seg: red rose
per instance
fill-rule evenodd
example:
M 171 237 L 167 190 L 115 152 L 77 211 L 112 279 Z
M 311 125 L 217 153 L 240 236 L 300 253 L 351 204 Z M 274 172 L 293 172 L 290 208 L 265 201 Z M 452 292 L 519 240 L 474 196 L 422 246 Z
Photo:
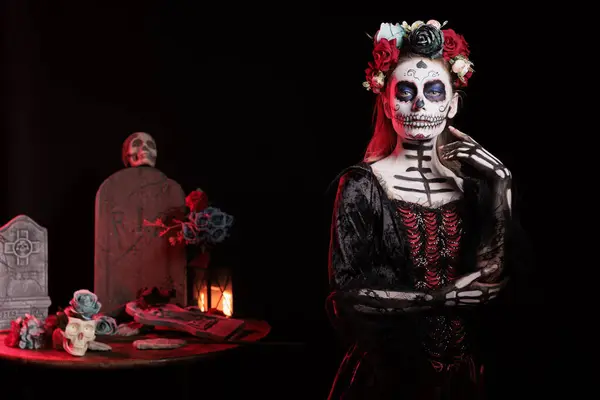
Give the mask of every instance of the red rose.
M 50 315 L 45 319 L 44 326 L 44 330 L 46 331 L 50 331 L 54 329 L 58 326 L 58 319 L 56 315 Z
M 17 321 L 13 320 L 11 322 L 11 326 L 10 330 L 8 334 L 5 338 L 5 345 L 8 347 L 18 347 L 20 340 L 20 328 L 21 330 L 20 317 Z
M 198 189 L 189 194 L 185 199 L 186 205 L 191 211 L 196 212 L 200 211 L 204 209 L 208 206 L 208 198 L 205 192 Z
M 467 87 L 469 78 L 471 77 L 472 73 L 472 71 L 469 71 L 464 75 L 462 81 L 460 78 L 456 78 L 454 82 L 454 87 L 457 88 L 462 88 Z
M 400 54 L 399 50 L 396 46 L 396 38 L 389 41 L 386 39 L 381 39 L 375 46 L 373 50 L 374 64 L 375 69 L 385 72 L 389 70 L 391 66 L 397 62 Z
M 465 57 L 469 57 L 470 51 L 468 45 L 463 36 L 458 34 L 452 29 L 442 30 L 444 37 L 444 41 L 443 58 L 447 61 L 455 57 L 460 54 L 464 55 Z
M 49 315 L 45 320 L 45 321 L 43 326 L 46 343 L 51 343 L 52 341 L 52 336 L 54 331 L 58 326 L 59 320 L 58 322 L 58 317 L 55 315 Z
M 52 343 L 51 347 L 55 349 L 61 349 L 63 348 L 63 344 L 64 332 L 59 328 L 57 328 L 53 330 L 51 338 L 51 343 Z
M 144 287 L 146 288 L 139 289 L 137 293 L 137 302 L 138 306 L 142 309 L 146 309 L 154 306 L 158 306 L 163 305 L 169 303 L 171 298 L 175 297 L 176 293 L 175 289 L 168 289 L 156 287 Z

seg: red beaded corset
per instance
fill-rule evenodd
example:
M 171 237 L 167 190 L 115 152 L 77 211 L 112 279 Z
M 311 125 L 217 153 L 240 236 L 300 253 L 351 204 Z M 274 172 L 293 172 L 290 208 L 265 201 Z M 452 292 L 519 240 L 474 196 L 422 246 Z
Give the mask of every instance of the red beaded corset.
M 455 280 L 458 276 L 457 268 L 459 260 L 459 253 L 463 232 L 459 209 L 460 201 L 454 201 L 437 208 L 431 208 L 412 203 L 396 200 L 395 204 L 397 213 L 405 231 L 410 260 L 412 264 L 412 273 L 415 289 L 421 291 L 435 290 Z M 423 347 L 436 368 L 448 369 L 461 363 L 464 359 L 467 351 L 466 334 L 463 322 L 461 318 L 450 313 L 428 314 L 418 319 L 418 330 Z

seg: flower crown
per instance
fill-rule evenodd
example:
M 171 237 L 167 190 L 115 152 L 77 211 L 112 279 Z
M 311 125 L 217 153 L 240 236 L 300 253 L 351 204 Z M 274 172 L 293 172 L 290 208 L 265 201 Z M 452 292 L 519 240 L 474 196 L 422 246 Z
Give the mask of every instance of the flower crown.
M 441 24 L 435 20 L 430 20 L 426 23 L 417 21 L 410 25 L 405 22 L 398 24 L 382 23 L 374 38 L 373 62 L 369 62 L 369 66 L 365 71 L 367 80 L 362 84 L 366 89 L 379 94 L 385 86 L 386 73 L 394 69 L 398 61 L 401 50 L 433 59 L 443 57 L 451 66 L 451 72 L 453 84 L 456 88 L 466 87 L 473 72 L 473 64 L 469 59 L 470 50 L 463 36 L 458 34 L 452 29 L 441 29 L 446 23 Z

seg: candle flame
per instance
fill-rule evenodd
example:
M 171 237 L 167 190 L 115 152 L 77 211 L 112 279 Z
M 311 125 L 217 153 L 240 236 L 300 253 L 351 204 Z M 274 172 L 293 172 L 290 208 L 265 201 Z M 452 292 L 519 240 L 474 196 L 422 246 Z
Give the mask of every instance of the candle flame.
M 198 308 L 199 308 L 201 312 L 206 312 L 205 296 L 204 292 L 200 293 L 200 297 L 198 299 Z
M 232 316 L 232 294 L 228 291 L 224 291 L 223 294 L 223 310 L 222 310 L 225 315 L 229 317 Z

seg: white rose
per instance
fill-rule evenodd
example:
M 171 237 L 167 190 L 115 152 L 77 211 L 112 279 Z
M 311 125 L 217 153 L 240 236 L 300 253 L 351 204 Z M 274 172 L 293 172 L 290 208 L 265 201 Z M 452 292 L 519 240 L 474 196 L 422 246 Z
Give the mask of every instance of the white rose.
M 373 79 L 376 83 L 378 86 L 383 87 L 385 83 L 385 76 L 383 72 L 379 71 L 373 78 Z
M 430 20 L 426 23 L 429 25 L 435 26 L 436 28 L 440 29 L 441 27 L 441 23 L 439 21 L 435 20 Z
M 464 76 L 469 72 L 471 68 L 470 64 L 466 64 L 459 74 L 460 76 Z
M 466 66 L 468 69 L 468 64 L 463 60 L 459 59 L 454 62 L 452 66 L 452 71 L 455 73 L 460 75 L 461 71 L 463 71 L 465 68 Z
M 424 25 L 424 22 L 420 20 L 415 22 L 411 25 L 411 31 L 412 31 L 416 30 L 419 26 Z
M 382 23 L 379 30 L 376 35 L 376 42 L 378 42 L 382 39 L 386 39 L 389 41 L 396 39 L 396 46 L 399 48 L 401 45 L 404 32 L 402 28 L 399 23 L 394 24 L 386 23 Z

